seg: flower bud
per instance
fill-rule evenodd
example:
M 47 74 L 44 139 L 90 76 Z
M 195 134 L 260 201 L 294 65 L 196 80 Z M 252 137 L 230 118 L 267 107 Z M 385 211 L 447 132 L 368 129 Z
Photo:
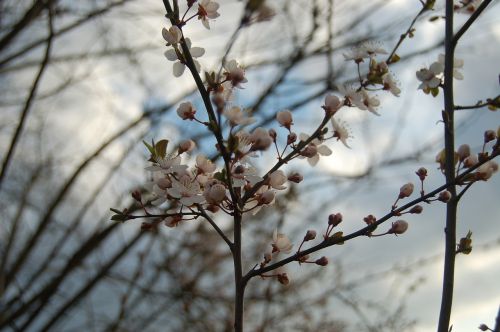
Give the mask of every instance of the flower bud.
M 278 112 L 276 118 L 280 125 L 290 130 L 290 128 L 293 123 L 293 119 L 292 114 L 289 110 L 284 110 L 286 111 L 282 111 Z
M 270 137 L 274 140 L 272 141 L 276 141 L 277 134 L 275 130 L 271 128 L 268 132 Z
M 468 157 L 470 156 L 470 146 L 467 144 L 463 144 L 461 145 L 460 145 L 457 151 L 458 157 L 459 155 L 459 160 L 462 162 Z
M 322 266 L 326 266 L 328 263 L 328 259 L 324 256 L 322 256 L 322 257 L 316 260 L 315 263 L 316 264 Z
M 181 154 L 185 152 L 189 152 L 193 150 L 196 146 L 195 142 L 191 140 L 185 140 L 181 142 L 178 149 L 178 153 Z
M 487 331 L 491 329 L 485 324 L 482 324 L 477 328 L 480 329 L 482 331 Z
M 300 174 L 296 172 L 294 173 L 293 173 L 288 176 L 288 180 L 295 183 L 299 183 L 303 180 L 303 176 Z
M 328 218 L 328 224 L 333 226 L 334 227 L 335 227 L 341 223 L 343 218 L 343 217 L 341 213 L 337 213 L 335 214 L 330 214 Z
M 314 230 L 309 230 L 306 233 L 305 237 L 304 235 L 304 242 L 309 241 L 315 239 L 316 235 L 316 231 Z
M 477 155 L 474 154 L 469 156 L 463 161 L 463 163 L 466 168 L 470 168 L 475 166 L 478 162 L 478 158 Z
M 325 98 L 325 104 L 323 108 L 326 112 L 333 115 L 334 114 L 343 106 L 343 104 L 337 96 L 330 94 L 328 94 Z
M 305 256 L 301 256 L 297 259 L 299 263 L 303 263 L 307 261 L 309 259 L 309 255 L 303 255 Z
M 293 133 L 288 134 L 287 139 L 287 145 L 290 145 L 296 142 L 297 138 L 297 135 L 296 134 L 292 132 Z
M 213 213 L 217 213 L 220 209 L 219 206 L 213 204 L 209 204 L 206 208 L 206 210 Z
M 286 189 L 286 187 L 282 185 L 287 181 L 287 177 L 285 175 L 283 171 L 279 170 L 276 171 L 270 174 L 269 179 L 269 184 L 272 188 L 280 190 Z
M 260 128 L 256 128 L 250 136 L 250 138 L 253 144 L 252 145 L 252 151 L 266 150 L 273 142 L 273 140 L 269 134 L 268 131 L 263 128 L 258 127 Z
M 180 104 L 177 110 L 177 113 L 180 118 L 184 120 L 193 120 L 196 112 L 195 108 L 193 107 L 192 103 L 189 102 L 185 102 Z
M 424 181 L 427 175 L 427 169 L 423 167 L 421 167 L 417 170 L 416 174 L 422 182 L 423 181 Z
M 449 202 L 451 198 L 451 193 L 449 191 L 445 190 L 446 191 L 441 192 L 438 197 L 438 200 L 445 203 Z
M 371 214 L 363 218 L 364 222 L 368 225 L 371 225 L 376 222 L 376 217 Z
M 494 130 L 488 130 L 484 132 L 484 143 L 487 143 L 496 139 L 496 134 Z
M 277 278 L 280 283 L 284 285 L 288 285 L 290 281 L 289 277 L 288 277 L 287 273 L 282 273 L 277 275 Z
M 409 211 L 409 213 L 414 214 L 419 214 L 423 211 L 423 207 L 420 205 L 416 205 L 412 207 Z
M 390 234 L 401 234 L 405 233 L 408 228 L 408 224 L 406 221 L 402 220 L 399 220 L 393 223 L 391 229 L 387 232 Z
M 400 199 L 411 196 L 412 192 L 413 194 L 414 187 L 413 183 L 407 183 L 400 188 L 399 199 Z

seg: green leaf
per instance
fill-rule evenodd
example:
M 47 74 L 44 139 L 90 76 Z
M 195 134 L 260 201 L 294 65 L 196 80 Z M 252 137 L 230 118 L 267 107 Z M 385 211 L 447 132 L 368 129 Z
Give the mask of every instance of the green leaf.
M 330 236 L 330 240 L 331 239 L 335 241 L 341 239 L 343 236 L 343 232 L 339 231 L 340 232 L 337 232 Z M 342 245 L 344 244 L 344 241 L 341 241 L 335 244 Z
M 154 155 L 155 152 L 154 147 L 154 140 L 152 143 L 153 145 L 148 144 L 148 143 L 143 140 L 143 143 L 147 148 L 152 155 Z
M 123 212 L 117 209 L 111 208 L 110 209 L 111 211 L 117 214 L 123 214 Z
M 158 141 L 154 147 L 155 149 L 156 156 L 163 158 L 166 156 L 166 152 L 169 141 L 164 139 L 165 140 L 160 140 L 159 143 Z
M 399 61 L 401 59 L 399 55 L 395 54 L 391 57 L 390 63 L 395 63 Z
M 130 218 L 126 215 L 120 214 L 116 214 L 111 217 L 111 220 L 118 221 L 125 221 L 129 219 Z

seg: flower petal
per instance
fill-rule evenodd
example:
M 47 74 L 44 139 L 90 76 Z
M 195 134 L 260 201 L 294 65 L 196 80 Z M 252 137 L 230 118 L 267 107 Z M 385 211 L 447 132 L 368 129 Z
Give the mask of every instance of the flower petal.
M 173 73 L 175 77 L 180 77 L 183 73 L 185 69 L 185 65 L 180 62 L 175 62 L 173 68 Z

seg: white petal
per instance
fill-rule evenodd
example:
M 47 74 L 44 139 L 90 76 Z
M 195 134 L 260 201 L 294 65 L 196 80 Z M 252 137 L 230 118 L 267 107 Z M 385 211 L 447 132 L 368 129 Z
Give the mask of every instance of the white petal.
M 332 154 L 332 152 L 326 145 L 322 145 L 318 147 L 317 150 L 318 153 L 324 156 L 328 156 Z
M 319 154 L 316 154 L 316 155 L 310 158 L 308 158 L 308 163 L 312 166 L 314 167 L 318 162 L 320 157 L 319 158 Z
M 185 69 L 185 65 L 179 62 L 175 62 L 173 68 L 173 73 L 175 77 L 180 77 L 183 73 Z
M 176 53 L 174 49 L 168 49 L 164 54 L 167 59 L 171 61 L 176 61 L 178 58 Z
M 203 48 L 199 47 L 194 47 L 190 49 L 190 51 L 192 56 L 198 58 L 196 57 L 200 57 L 204 55 L 205 51 Z

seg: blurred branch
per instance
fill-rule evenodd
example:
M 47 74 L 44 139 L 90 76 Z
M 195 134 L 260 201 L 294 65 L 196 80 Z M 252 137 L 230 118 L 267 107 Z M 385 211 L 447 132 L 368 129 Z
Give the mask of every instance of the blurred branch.
M 20 136 L 27 116 L 35 97 L 38 86 L 49 62 L 52 43 L 54 37 L 53 22 L 53 13 L 50 7 L 48 9 L 48 36 L 46 39 L 46 50 L 37 75 L 36 76 L 24 105 L 17 127 L 9 145 L 7 153 L 4 158 L 1 171 L 0 172 L 0 189 L 1 189 L 3 181 L 8 169 L 11 159 Z

